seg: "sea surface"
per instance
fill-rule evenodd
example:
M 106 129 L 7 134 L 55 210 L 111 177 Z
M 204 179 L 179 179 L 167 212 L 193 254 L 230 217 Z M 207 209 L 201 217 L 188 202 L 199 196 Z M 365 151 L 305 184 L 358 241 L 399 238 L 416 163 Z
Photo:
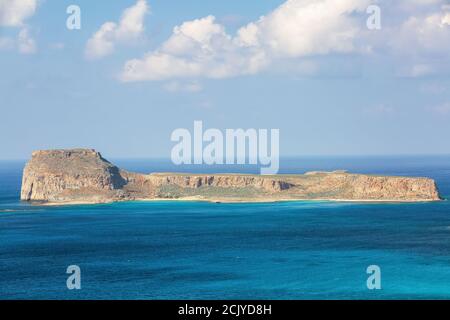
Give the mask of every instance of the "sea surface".
M 138 202 L 58 207 L 34 206 L 18 201 L 24 161 L 2 161 L 0 165 L 0 299 L 433 299 L 450 299 L 450 202 L 385 204 L 317 202 L 301 202 L 238 204 L 222 204 L 195 202 Z M 282 159 L 280 173 L 302 173 L 309 170 L 347 169 L 353 172 L 411 176 L 427 176 L 435 179 L 444 198 L 450 198 L 450 156 L 404 157 L 382 157 L 296 158 Z M 166 171 L 203 172 L 257 172 L 257 168 L 244 166 L 216 167 L 177 167 L 164 160 L 118 160 L 112 161 L 123 168 L 143 172 Z M 81 290 L 68 290 L 66 268 L 75 264 L 81 269 Z M 372 264 L 381 268 L 381 290 L 368 290 L 366 283 L 369 276 L 365 271 Z

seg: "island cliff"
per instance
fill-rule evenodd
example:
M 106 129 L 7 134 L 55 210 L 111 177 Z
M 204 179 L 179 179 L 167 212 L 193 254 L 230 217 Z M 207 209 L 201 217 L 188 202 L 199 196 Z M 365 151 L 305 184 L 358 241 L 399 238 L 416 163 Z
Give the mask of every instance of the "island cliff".
M 49 150 L 33 152 L 32 157 L 24 169 L 22 182 L 21 201 L 38 201 L 50 204 L 96 203 L 135 200 L 154 200 L 163 199 L 200 200 L 222 202 L 254 202 L 296 200 L 372 201 L 436 201 L 440 198 L 435 182 L 428 178 L 395 177 L 355 174 L 348 173 L 344 171 L 324 172 L 310 172 L 303 175 L 273 175 L 269 176 L 233 174 L 194 174 L 162 173 L 142 174 L 129 172 L 118 168 L 103 158 L 100 153 L 90 149 L 72 149 L 68 150 Z

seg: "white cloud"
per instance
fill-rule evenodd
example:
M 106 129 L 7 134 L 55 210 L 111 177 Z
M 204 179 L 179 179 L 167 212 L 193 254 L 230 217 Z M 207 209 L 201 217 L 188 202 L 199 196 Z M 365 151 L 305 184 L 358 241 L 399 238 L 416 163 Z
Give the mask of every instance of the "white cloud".
M 407 68 L 398 75 L 405 77 L 410 77 L 414 78 L 427 76 L 431 75 L 436 71 L 434 67 L 432 65 L 428 64 L 416 64 L 411 66 L 407 66 Z
M 356 49 L 354 41 L 364 24 L 358 23 L 351 15 L 355 12 L 364 12 L 369 4 L 369 1 L 361 0 L 321 0 L 317 1 L 295 0 L 289 0 L 269 14 L 239 30 L 238 35 L 238 41 L 247 46 L 260 46 L 268 49 L 275 55 L 296 57 L 310 55 L 325 54 L 333 52 L 351 52 Z
M 450 102 L 445 102 L 445 103 L 438 105 L 432 108 L 432 110 L 435 114 L 439 115 L 444 116 L 450 115 Z
M 441 19 L 441 21 L 440 26 L 442 27 L 446 26 L 450 26 L 450 12 L 446 13 Z M 450 8 L 446 9 L 450 11 Z
M 150 53 L 142 59 L 135 59 L 127 62 L 122 77 L 123 81 L 156 80 L 161 80 L 173 78 L 198 77 L 222 78 L 240 74 L 249 74 L 258 71 L 265 63 L 264 52 L 243 51 L 235 44 L 231 36 L 226 33 L 223 26 L 215 22 L 215 17 L 209 16 L 204 18 L 186 22 L 174 28 L 172 36 L 158 49 Z
M 447 55 L 450 50 L 450 12 L 439 12 L 421 17 L 413 16 L 407 19 L 400 27 L 394 36 L 391 40 L 391 44 L 394 49 L 399 52 L 409 54 L 413 51 L 416 52 L 419 50 L 423 53 L 442 53 Z
M 431 76 L 437 74 L 444 74 L 450 72 L 450 57 L 448 53 L 450 52 L 450 10 L 443 7 L 423 14 L 419 11 L 414 15 L 407 17 L 400 25 L 391 27 L 386 30 L 389 34 L 388 40 L 381 44 L 378 49 L 383 50 L 383 46 L 388 49 L 387 53 L 398 60 L 399 75 L 410 77 L 420 77 Z
M 27 28 L 23 28 L 19 33 L 17 44 L 18 44 L 18 49 L 20 53 L 25 54 L 32 54 L 36 52 L 36 44 L 34 39 L 29 36 L 29 32 Z
M 115 31 L 117 27 L 115 23 L 111 22 L 107 22 L 101 26 L 99 30 L 94 34 L 92 38 L 89 39 L 87 44 L 85 53 L 88 58 L 97 58 L 108 55 L 113 52 L 114 48 L 114 39 Z
M 15 27 L 19 27 L 23 26 L 26 19 L 30 17 L 34 14 L 37 7 L 37 0 L 0 0 L 0 26 Z
M 0 50 L 16 50 L 22 54 L 33 54 L 37 52 L 37 48 L 36 41 L 30 36 L 30 32 L 28 27 L 23 27 L 19 32 L 17 38 L 6 37 L 0 38 Z
M 16 49 L 23 54 L 31 54 L 36 52 L 36 42 L 30 35 L 29 27 L 25 24 L 25 20 L 34 15 L 37 7 L 37 0 L 0 0 L 0 27 L 6 27 L 21 28 L 16 39 L 10 37 L 4 38 L 0 38 L 0 50 Z
M 113 52 L 117 43 L 126 43 L 138 39 L 144 31 L 144 22 L 145 16 L 150 10 L 146 0 L 138 0 L 135 5 L 126 9 L 123 13 L 118 24 L 114 22 L 105 22 L 96 33 L 88 40 L 85 51 L 86 58 L 93 59 L 100 58 L 110 54 Z
M 257 73 L 265 69 L 273 60 L 281 58 L 294 58 L 333 53 L 346 53 L 358 50 L 354 42 L 361 28 L 357 24 L 353 14 L 364 11 L 369 1 L 364 0 L 318 0 L 314 1 L 304 0 L 289 0 L 269 14 L 241 28 L 234 37 L 226 33 L 224 26 L 216 22 L 215 17 L 210 16 L 186 22 L 174 28 L 171 36 L 158 48 L 140 59 L 133 59 L 126 62 L 121 77 L 123 81 L 164 80 L 174 78 L 194 78 L 198 77 L 221 78 Z
M 175 81 L 174 81 L 167 83 L 164 87 L 165 90 L 171 92 L 189 92 L 193 93 L 194 92 L 198 92 L 202 91 L 203 88 L 200 83 L 196 82 L 183 83 Z
M 450 66 L 450 9 L 443 0 L 406 0 L 396 3 L 386 0 L 375 1 L 382 7 L 382 30 L 372 31 L 366 28 L 367 15 L 366 8 L 373 2 L 369 0 L 288 0 L 277 8 L 255 21 L 243 26 L 233 35 L 227 33 L 224 26 L 216 21 L 213 15 L 185 22 L 174 28 L 171 36 L 158 47 L 142 57 L 128 60 L 124 65 L 120 78 L 124 82 L 139 81 L 155 81 L 188 78 L 223 78 L 260 73 L 266 69 L 299 64 L 317 56 L 354 53 L 359 54 L 381 53 L 396 62 L 396 74 L 411 77 L 421 77 L 431 75 L 437 72 L 447 72 L 443 64 Z M 112 51 L 113 44 L 107 41 L 100 47 L 107 52 Z M 312 71 L 321 69 L 316 67 Z

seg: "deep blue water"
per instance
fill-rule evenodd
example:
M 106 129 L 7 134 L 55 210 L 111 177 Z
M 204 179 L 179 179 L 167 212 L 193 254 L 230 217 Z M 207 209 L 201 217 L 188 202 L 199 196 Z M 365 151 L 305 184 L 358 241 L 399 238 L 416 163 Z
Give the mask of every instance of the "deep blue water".
M 18 202 L 23 162 L 0 162 L 0 299 L 118 299 L 309 299 L 450 298 L 450 202 L 403 204 L 371 204 L 316 202 L 295 202 L 264 204 L 215 204 L 196 202 L 180 202 L 122 203 L 90 206 L 40 207 Z M 433 177 L 443 196 L 450 198 L 450 156 L 436 157 L 376 157 L 283 159 L 281 173 L 299 173 L 308 170 L 348 169 L 354 172 Z M 142 172 L 161 171 L 255 172 L 255 168 L 214 168 L 206 167 L 178 168 L 163 161 L 137 160 L 133 161 L 119 160 L 114 162 L 122 167 Z M 66 286 L 66 267 L 77 264 L 81 269 L 81 290 L 68 290 Z M 374 264 L 380 266 L 382 290 L 367 290 L 366 267 Z

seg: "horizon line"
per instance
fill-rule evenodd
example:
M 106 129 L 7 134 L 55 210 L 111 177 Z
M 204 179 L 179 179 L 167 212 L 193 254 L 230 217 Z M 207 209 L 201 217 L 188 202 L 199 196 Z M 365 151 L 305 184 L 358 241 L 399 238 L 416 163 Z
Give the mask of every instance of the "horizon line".
M 280 159 L 307 158 L 362 158 L 366 157 L 368 158 L 391 157 L 443 157 L 450 156 L 450 153 L 406 153 L 392 154 L 387 153 L 383 154 L 316 154 L 294 155 L 284 155 L 280 156 Z M 171 158 L 169 157 L 156 156 L 152 157 L 137 156 L 135 157 L 113 156 L 107 156 L 105 157 L 103 152 L 100 152 L 104 158 L 121 161 L 122 160 L 162 160 L 171 162 Z M 31 157 L 31 153 L 29 158 L 0 158 L 0 161 L 5 162 L 9 161 L 14 162 L 14 161 L 19 162 L 28 161 Z M 214 164 L 209 166 L 221 165 L 228 166 L 237 165 L 235 164 L 227 164 Z M 192 165 L 208 165 L 206 164 L 189 164 Z M 251 158 L 246 158 L 246 161 L 250 159 Z M 241 164 L 244 165 L 252 165 L 250 164 Z

